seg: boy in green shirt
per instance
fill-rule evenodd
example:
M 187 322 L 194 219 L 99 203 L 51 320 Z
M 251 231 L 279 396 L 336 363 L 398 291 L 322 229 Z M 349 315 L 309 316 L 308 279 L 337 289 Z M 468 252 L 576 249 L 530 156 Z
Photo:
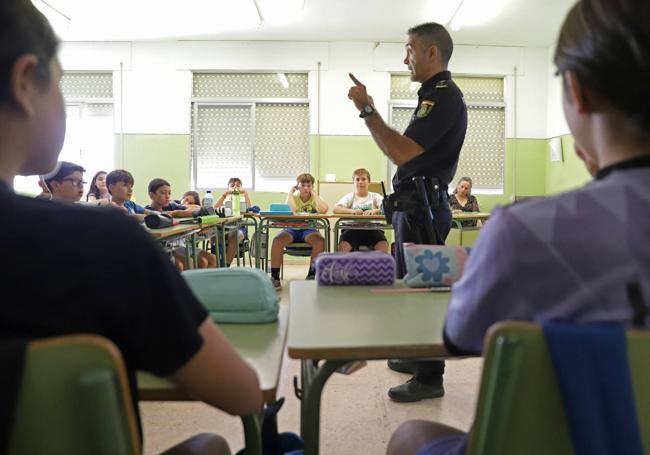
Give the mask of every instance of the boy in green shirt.
M 310 228 L 284 228 L 280 234 L 275 237 L 272 243 L 271 260 L 271 279 L 276 290 L 281 290 L 280 271 L 283 260 L 284 250 L 286 246 L 292 243 L 309 243 L 312 248 L 310 265 L 307 279 L 313 279 L 315 275 L 314 264 L 314 259 L 319 253 L 323 252 L 325 243 L 324 238 L 318 230 Z M 297 184 L 291 187 L 288 193 L 286 202 L 294 213 L 299 213 L 303 212 L 325 214 L 328 209 L 327 203 L 315 192 L 313 186 L 316 180 L 310 173 L 302 173 L 296 179 Z

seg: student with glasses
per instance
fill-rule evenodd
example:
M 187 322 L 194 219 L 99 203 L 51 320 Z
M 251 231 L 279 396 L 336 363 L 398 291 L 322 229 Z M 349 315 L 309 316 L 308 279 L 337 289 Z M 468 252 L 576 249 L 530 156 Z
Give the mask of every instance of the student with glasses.
M 85 170 L 82 166 L 66 161 L 62 161 L 57 164 L 54 171 L 45 175 L 41 175 L 41 187 L 43 192 L 36 198 L 50 200 L 55 200 L 71 202 L 79 202 L 84 192 L 84 186 L 87 182 L 83 181 L 83 174 Z

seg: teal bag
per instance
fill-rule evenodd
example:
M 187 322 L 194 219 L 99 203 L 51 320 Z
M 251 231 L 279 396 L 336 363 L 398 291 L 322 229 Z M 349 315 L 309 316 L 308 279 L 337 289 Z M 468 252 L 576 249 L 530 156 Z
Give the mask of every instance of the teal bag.
M 254 268 L 239 268 L 195 269 L 186 271 L 181 274 L 190 288 L 198 299 L 207 309 L 211 318 L 216 322 L 229 323 L 266 323 L 276 321 L 278 316 L 280 298 L 265 272 Z

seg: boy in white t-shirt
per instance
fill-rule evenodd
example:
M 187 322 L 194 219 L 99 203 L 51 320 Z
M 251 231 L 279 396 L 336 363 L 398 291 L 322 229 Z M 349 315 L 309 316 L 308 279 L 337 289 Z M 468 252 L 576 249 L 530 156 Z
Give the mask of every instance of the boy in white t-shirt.
M 230 207 L 232 207 L 232 202 L 233 192 L 237 191 L 240 195 L 240 214 L 246 213 L 247 208 L 251 208 L 252 204 L 248 192 L 242 188 L 242 181 L 237 177 L 233 177 L 229 179 L 227 189 L 214 204 L 214 208 L 219 208 L 225 206 L 227 201 L 230 201 Z M 227 242 L 226 263 L 228 267 L 235 256 L 238 244 L 248 237 L 247 227 L 243 226 L 238 229 L 232 229 L 227 234 Z M 234 213 L 231 215 L 235 216 L 239 214 Z
M 352 175 L 355 191 L 347 194 L 339 200 L 333 210 L 334 214 L 376 215 L 381 214 L 382 198 L 380 194 L 368 191 L 370 180 L 370 175 L 367 169 L 361 168 L 354 171 Z M 377 251 L 388 253 L 388 243 L 383 231 L 379 230 L 365 230 L 345 229 L 342 233 L 338 247 L 338 251 L 347 252 L 357 250 L 362 246 L 366 246 Z

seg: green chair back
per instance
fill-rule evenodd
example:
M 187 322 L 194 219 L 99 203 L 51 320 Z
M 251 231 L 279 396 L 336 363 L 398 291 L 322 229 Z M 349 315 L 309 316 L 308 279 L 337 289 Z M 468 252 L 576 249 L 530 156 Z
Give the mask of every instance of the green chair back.
M 487 334 L 485 349 L 485 359 L 474 425 L 470 437 L 469 455 L 549 455 L 573 454 L 573 447 L 560 391 L 556 381 L 554 369 L 541 327 L 537 324 L 507 321 L 493 326 Z M 650 452 L 650 361 L 650 332 L 640 331 L 627 331 L 628 348 L 638 419 L 642 435 L 645 454 Z
M 34 341 L 28 345 L 22 379 L 7 454 L 12 455 L 34 454 L 99 455 L 136 455 L 140 453 L 140 442 L 126 373 L 121 356 L 117 348 L 105 338 L 89 335 L 73 335 Z

